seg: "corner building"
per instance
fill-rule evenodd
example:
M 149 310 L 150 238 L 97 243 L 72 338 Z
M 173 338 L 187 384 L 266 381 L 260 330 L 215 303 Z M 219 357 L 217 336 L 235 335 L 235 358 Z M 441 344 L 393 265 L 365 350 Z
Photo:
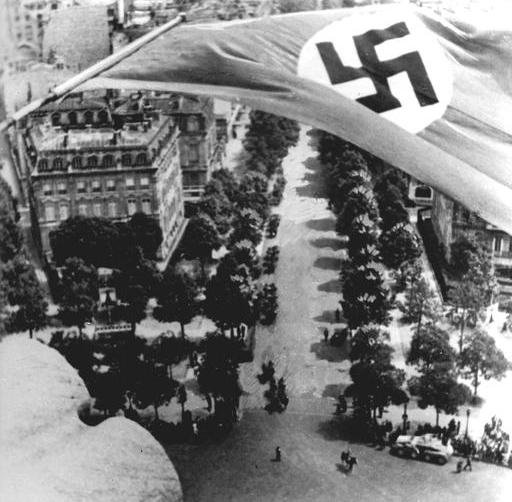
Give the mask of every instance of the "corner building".
M 41 234 L 43 252 L 50 253 L 49 233 L 61 222 L 74 215 L 103 217 L 116 221 L 125 220 L 137 212 L 143 212 L 158 219 L 163 235 L 160 258 L 167 263 L 178 243 L 185 226 L 182 183 L 178 145 L 179 132 L 172 117 L 165 116 L 148 105 L 138 93 L 119 104 L 108 96 L 92 98 L 78 94 L 70 97 L 61 103 L 48 106 L 34 115 L 25 135 L 27 162 L 30 172 L 33 205 Z

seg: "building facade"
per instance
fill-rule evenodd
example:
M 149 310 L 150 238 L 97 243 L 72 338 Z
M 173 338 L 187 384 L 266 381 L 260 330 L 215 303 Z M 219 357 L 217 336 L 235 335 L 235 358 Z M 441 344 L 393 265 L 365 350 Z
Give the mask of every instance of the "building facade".
M 180 131 L 178 143 L 183 181 L 184 198 L 187 204 L 193 204 L 199 200 L 206 184 L 211 178 L 212 172 L 221 167 L 223 158 L 223 147 L 224 143 L 217 140 L 217 130 L 213 99 L 211 98 L 177 95 L 161 92 L 156 92 L 148 95 L 149 101 L 154 108 L 173 118 Z
M 451 246 L 461 235 L 472 241 L 481 241 L 492 253 L 492 259 L 496 276 L 498 280 L 501 294 L 512 295 L 512 237 L 494 226 L 486 222 L 474 213 L 436 191 L 435 190 L 431 215 L 434 231 L 440 243 L 446 259 L 451 260 Z
M 50 252 L 49 233 L 61 222 L 74 215 L 105 217 L 114 220 L 125 220 L 138 211 L 158 218 L 163 234 L 160 259 L 167 261 L 177 245 L 184 228 L 184 206 L 178 144 L 179 131 L 171 117 L 165 116 L 146 104 L 139 94 L 120 104 L 110 102 L 107 94 L 103 100 L 86 98 L 77 93 L 58 105 L 52 105 L 41 110 L 30 119 L 30 124 L 24 135 L 27 164 L 30 174 L 33 204 L 41 236 L 43 251 Z

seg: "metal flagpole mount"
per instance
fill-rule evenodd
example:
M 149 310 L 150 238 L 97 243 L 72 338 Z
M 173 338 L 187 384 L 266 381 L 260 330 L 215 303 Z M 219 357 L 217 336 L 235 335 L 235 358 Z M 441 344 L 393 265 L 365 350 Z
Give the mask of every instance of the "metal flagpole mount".
M 55 101 L 88 80 L 111 68 L 113 66 L 137 51 L 156 38 L 179 25 L 187 19 L 186 13 L 183 12 L 178 14 L 175 18 L 161 26 L 156 28 L 114 53 L 53 88 L 46 97 L 38 99 L 27 104 L 15 112 L 0 123 L 0 132 L 2 132 L 33 111 L 48 103 Z

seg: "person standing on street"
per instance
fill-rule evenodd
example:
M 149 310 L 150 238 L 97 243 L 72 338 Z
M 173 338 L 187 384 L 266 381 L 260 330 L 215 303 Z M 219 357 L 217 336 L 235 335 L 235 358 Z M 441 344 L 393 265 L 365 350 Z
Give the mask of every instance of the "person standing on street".
M 471 455 L 468 454 L 466 458 L 466 462 L 463 468 L 463 469 L 465 472 L 468 468 L 470 472 L 471 470 L 472 472 L 472 466 Z

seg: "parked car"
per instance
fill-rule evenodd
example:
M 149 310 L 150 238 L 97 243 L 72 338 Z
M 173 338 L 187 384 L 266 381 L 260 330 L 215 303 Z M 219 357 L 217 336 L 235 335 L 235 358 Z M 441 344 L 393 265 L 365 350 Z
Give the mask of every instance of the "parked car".
M 415 436 L 403 435 L 399 436 L 391 448 L 390 452 L 398 456 L 422 460 L 443 465 L 447 463 L 453 453 L 453 449 L 450 443 L 444 445 L 441 440 L 430 434 L 426 434 L 421 436 Z

